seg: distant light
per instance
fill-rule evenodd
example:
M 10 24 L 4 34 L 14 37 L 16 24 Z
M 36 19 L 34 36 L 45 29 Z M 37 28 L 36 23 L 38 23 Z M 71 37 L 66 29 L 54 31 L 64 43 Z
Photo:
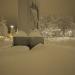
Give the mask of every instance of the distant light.
M 14 28 L 14 26 L 12 25 L 9 27 Z

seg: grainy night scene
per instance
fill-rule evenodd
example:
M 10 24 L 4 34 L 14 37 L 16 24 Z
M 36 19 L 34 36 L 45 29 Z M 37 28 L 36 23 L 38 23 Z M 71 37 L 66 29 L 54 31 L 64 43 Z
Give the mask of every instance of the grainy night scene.
M 0 75 L 75 75 L 75 0 L 0 0 Z

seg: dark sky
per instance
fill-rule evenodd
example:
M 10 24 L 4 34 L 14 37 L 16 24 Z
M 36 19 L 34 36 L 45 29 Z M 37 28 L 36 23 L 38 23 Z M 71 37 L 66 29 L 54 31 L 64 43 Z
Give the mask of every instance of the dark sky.
M 75 16 L 75 0 L 39 0 L 40 5 L 40 9 L 42 10 L 40 10 L 42 15 L 46 15 L 49 14 L 54 15 L 52 14 L 59 15 L 71 16 Z
M 0 0 L 0 16 L 6 16 L 6 19 L 7 17 L 10 23 L 12 22 L 15 22 L 17 19 L 18 11 L 17 4 L 17 0 Z
M 40 10 L 40 14 L 43 15 L 47 15 L 49 14 L 54 15 L 52 14 L 59 15 L 66 15 L 67 17 L 67 15 L 71 16 L 75 16 L 75 0 L 38 0 Z M 18 17 L 17 18 L 18 14 L 18 0 L 0 0 L 0 16 L 2 16 L 2 15 L 7 17 L 9 20 L 10 21 L 11 21 L 15 22 Z

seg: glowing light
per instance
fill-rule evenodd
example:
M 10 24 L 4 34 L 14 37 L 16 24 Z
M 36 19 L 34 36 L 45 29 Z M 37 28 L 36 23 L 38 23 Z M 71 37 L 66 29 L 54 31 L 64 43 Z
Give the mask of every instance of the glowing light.
M 13 25 L 10 26 L 13 30 L 14 26 Z

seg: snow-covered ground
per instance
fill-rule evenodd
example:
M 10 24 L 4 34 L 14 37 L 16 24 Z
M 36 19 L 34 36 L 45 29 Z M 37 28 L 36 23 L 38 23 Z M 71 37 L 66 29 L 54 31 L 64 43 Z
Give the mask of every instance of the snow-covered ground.
M 32 50 L 29 50 L 29 48 L 25 46 L 17 46 L 13 47 L 9 46 L 9 47 L 7 46 L 0 48 L 0 75 L 75 75 L 75 41 L 74 39 L 61 41 L 52 41 L 45 39 L 45 43 L 44 45 L 40 44 L 36 45 Z
M 55 37 L 51 38 L 44 38 L 50 41 L 62 41 L 71 40 L 75 40 L 75 37 Z

